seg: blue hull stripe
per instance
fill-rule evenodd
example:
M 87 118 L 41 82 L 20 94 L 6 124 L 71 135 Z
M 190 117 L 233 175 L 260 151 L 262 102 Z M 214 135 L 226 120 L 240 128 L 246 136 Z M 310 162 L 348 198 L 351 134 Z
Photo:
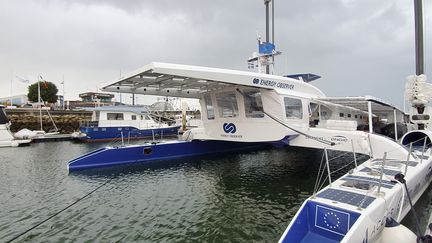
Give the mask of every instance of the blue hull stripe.
M 139 129 L 132 127 L 80 127 L 80 131 L 86 134 L 86 137 L 80 138 L 81 140 L 86 141 L 106 140 L 110 140 L 121 139 L 122 135 L 124 139 L 131 139 L 146 138 L 154 136 L 158 137 L 178 135 L 178 131 L 181 126 L 177 126 L 173 127 L 158 128 L 146 129 Z
M 86 169 L 141 162 L 148 162 L 164 160 L 171 160 L 179 158 L 217 154 L 245 150 L 256 150 L 271 147 L 270 143 L 246 143 L 238 142 L 216 141 L 211 140 L 207 141 L 179 141 L 156 144 L 135 145 L 124 147 L 105 147 L 81 156 L 69 162 L 68 167 L 70 171 Z

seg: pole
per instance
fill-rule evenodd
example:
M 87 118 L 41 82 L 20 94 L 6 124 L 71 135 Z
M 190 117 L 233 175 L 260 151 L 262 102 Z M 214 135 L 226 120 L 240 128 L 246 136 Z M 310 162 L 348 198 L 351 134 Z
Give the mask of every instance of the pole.
M 62 77 L 63 91 L 63 100 L 62 109 L 65 110 L 65 89 L 64 78 L 64 74 Z
M 372 135 L 373 131 L 372 116 L 372 106 L 371 101 L 368 101 L 368 112 L 369 128 L 369 133 L 371 133 Z
M 274 0 L 272 0 L 271 4 L 272 6 L 272 41 L 273 45 L 275 43 L 274 36 Z M 274 55 L 272 55 L 272 74 L 274 74 L 275 73 L 274 68 Z
M 13 73 L 10 81 L 10 106 L 13 106 L 12 90 L 13 84 Z
M 135 95 L 136 94 L 132 93 L 132 105 L 135 106 Z
M 39 108 L 40 124 L 40 131 L 43 131 L 42 122 L 42 114 L 41 99 L 40 84 L 40 78 L 38 78 L 38 102 Z
M 423 20 L 422 13 L 423 15 L 422 6 L 422 0 L 414 0 L 414 5 L 415 27 L 415 39 L 416 61 L 416 75 L 424 74 L 424 66 L 423 47 Z
M 384 156 L 383 157 L 381 171 L 380 176 L 379 183 L 377 191 L 378 196 L 379 195 L 381 190 L 382 183 L 382 179 L 383 177 L 385 164 L 386 160 L 387 152 L 384 152 Z
M 269 39 L 270 38 L 269 35 L 269 4 L 270 0 L 264 0 L 264 1 L 266 8 L 266 42 L 270 42 Z M 266 74 L 269 74 L 269 66 L 267 62 L 266 69 Z
M 413 145 L 412 141 L 410 144 L 409 151 L 406 162 L 404 175 L 406 176 L 408 167 L 409 160 L 412 150 L 412 143 Z
M 394 121 L 394 126 L 395 138 L 396 142 L 398 140 L 398 136 L 397 131 L 398 133 L 397 128 L 397 116 L 396 109 L 393 109 Z
M 352 150 L 354 159 L 355 166 L 356 170 L 358 166 L 357 164 L 356 153 L 355 152 L 353 140 L 351 139 Z

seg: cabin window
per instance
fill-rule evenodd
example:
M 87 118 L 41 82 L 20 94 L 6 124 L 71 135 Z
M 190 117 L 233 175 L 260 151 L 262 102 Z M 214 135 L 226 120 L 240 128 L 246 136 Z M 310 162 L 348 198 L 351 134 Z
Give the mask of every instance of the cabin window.
M 344 117 L 344 113 L 339 113 L 339 117 Z
M 95 121 L 99 121 L 100 115 L 100 111 L 96 111 L 95 114 Z
M 124 118 L 123 113 L 107 113 L 107 120 L 124 120 Z
M 136 120 L 137 119 L 136 115 L 132 115 L 131 118 L 132 120 Z
M 251 118 L 260 118 L 264 117 L 263 105 L 262 103 L 261 92 L 257 90 L 253 91 L 247 91 L 243 92 L 244 94 L 244 100 L 246 117 Z
M 359 118 L 357 117 L 359 116 L 355 115 L 355 119 Z
M 207 118 L 209 120 L 211 120 L 215 118 L 214 111 L 214 106 L 213 106 L 210 94 L 206 94 L 205 96 L 204 94 L 205 106 L 206 104 Z
M 347 114 L 347 117 L 350 118 L 351 118 L 351 114 Z
M 293 119 L 302 119 L 303 115 L 302 103 L 300 99 L 291 98 L 287 97 L 284 97 L 285 108 L 286 114 L 286 118 Z
M 319 114 L 315 112 L 318 110 L 319 105 L 315 103 L 310 103 L 309 108 L 309 116 L 313 116 L 315 114 Z
M 5 112 L 1 106 L 0 109 L 0 124 L 5 124 L 9 123 L 9 120 Z
M 218 93 L 216 96 L 216 100 L 218 106 L 219 116 L 224 118 L 227 117 L 238 117 L 239 115 L 238 106 L 236 96 L 234 92 L 226 92 L 222 93 Z

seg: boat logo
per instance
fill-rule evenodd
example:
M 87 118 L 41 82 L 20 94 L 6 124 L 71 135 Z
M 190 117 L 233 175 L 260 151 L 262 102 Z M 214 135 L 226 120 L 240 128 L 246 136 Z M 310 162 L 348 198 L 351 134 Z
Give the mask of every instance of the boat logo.
M 271 80 L 262 79 L 256 78 L 255 77 L 252 81 L 253 84 L 263 86 L 274 88 L 287 89 L 292 90 L 295 88 L 294 84 L 291 84 L 283 82 L 279 82 Z
M 230 133 L 234 134 L 236 131 L 236 126 L 232 123 L 224 123 L 223 125 L 223 129 L 225 132 L 226 133 Z
M 331 139 L 331 141 L 336 142 L 348 142 L 348 139 L 344 136 L 336 135 L 338 136 L 333 136 Z

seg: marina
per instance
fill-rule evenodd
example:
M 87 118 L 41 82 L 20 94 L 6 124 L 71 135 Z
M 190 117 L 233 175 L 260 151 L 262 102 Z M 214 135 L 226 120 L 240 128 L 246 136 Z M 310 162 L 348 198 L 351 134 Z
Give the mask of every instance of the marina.
M 380 89 L 381 81 L 368 88 L 380 97 L 361 93 L 353 95 L 356 77 L 349 77 L 344 69 L 350 91 L 337 92 L 338 87 L 314 72 L 297 72 L 287 67 L 288 72 L 281 74 L 276 61 L 282 54 L 275 42 L 275 0 L 264 0 L 265 14 L 265 38 L 256 33 L 256 49 L 246 61 L 248 70 L 238 69 L 236 65 L 184 64 L 189 62 L 153 61 L 147 57 L 144 64 L 134 61 L 135 69 L 129 65 L 128 72 L 115 75 L 96 86 L 96 92 L 79 93 L 80 100 L 65 101 L 65 79 L 62 75 L 63 93 L 59 96 L 57 86 L 38 74 L 35 83 L 12 72 L 10 98 L 0 105 L 0 147 L 0 186 L 1 200 L 0 241 L 11 242 L 19 241 L 156 242 L 186 241 L 203 242 L 356 243 L 431 242 L 432 212 L 432 83 L 428 80 L 424 66 L 422 0 L 414 0 L 414 22 L 415 72 L 397 75 L 397 86 L 404 82 L 404 91 L 396 95 L 397 89 Z M 13 80 L 26 84 L 29 93 L 25 96 L 13 96 Z M 396 97 L 403 96 L 403 108 L 381 98 L 381 93 Z M 358 4 L 341 2 L 345 9 L 358 9 Z M 138 105 L 138 97 L 156 102 Z M 329 84 L 336 92 L 330 91 L 321 84 Z M 200 106 L 192 110 L 187 102 Z M 132 104 L 123 103 L 122 97 L 130 100 Z M 397 10 L 385 7 L 385 12 Z M 66 126 L 58 127 L 55 120 Z M 15 106 L 17 98 L 21 105 Z
M 168 162 L 117 167 L 70 174 L 66 170 L 66 161 L 105 145 L 96 143 L 92 144 L 76 144 L 67 141 L 54 143 L 36 143 L 28 147 L 3 149 L 0 158 L 4 162 L 0 164 L 1 204 L 5 210 L 1 210 L 0 234 L 2 241 L 7 241 L 75 201 L 106 181 L 111 181 L 92 195 L 18 240 L 39 242 L 52 241 L 62 241 L 73 238 L 77 241 L 124 241 L 131 242 L 164 241 L 206 241 L 244 242 L 248 241 L 275 242 L 280 238 L 287 225 L 301 205 L 313 192 L 315 179 L 323 151 L 303 149 L 290 150 L 282 149 L 271 149 L 226 156 L 215 156 L 204 159 L 186 159 L 175 162 Z M 415 205 L 421 224 L 426 227 L 432 207 L 432 194 L 430 186 Z M 415 227 L 413 215 L 408 214 L 402 223 L 414 231 Z M 333 160 L 331 164 L 334 171 L 343 164 L 345 160 Z M 340 171 L 335 177 L 343 175 L 346 171 Z M 348 154 L 344 159 L 352 159 L 352 154 Z M 331 158 L 339 155 L 330 153 Z M 17 153 L 23 154 L 17 157 Z

